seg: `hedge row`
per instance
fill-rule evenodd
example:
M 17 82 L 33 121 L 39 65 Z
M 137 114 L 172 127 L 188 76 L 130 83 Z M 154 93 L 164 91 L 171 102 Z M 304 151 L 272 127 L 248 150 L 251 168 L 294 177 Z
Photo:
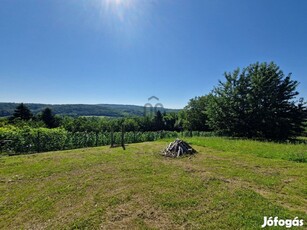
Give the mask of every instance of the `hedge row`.
M 108 145 L 111 145 L 111 132 L 79 132 L 71 133 L 62 128 L 49 129 L 45 128 L 17 128 L 0 128 L 0 137 L 1 153 L 12 155 L 16 154 L 41 152 L 61 150 Z M 213 134 L 206 132 L 182 132 L 161 131 L 157 132 L 126 132 L 124 136 L 125 143 L 135 143 L 149 141 L 153 141 L 164 138 L 172 138 L 196 136 L 207 136 Z M 114 132 L 113 135 L 115 144 L 121 144 L 121 132 Z

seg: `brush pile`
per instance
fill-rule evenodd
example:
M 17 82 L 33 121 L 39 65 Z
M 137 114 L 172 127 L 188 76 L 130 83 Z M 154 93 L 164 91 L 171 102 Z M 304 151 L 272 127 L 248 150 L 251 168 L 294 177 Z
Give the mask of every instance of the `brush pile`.
M 163 150 L 162 154 L 167 157 L 174 157 L 172 158 L 179 157 L 185 155 L 191 155 L 197 152 L 187 143 L 182 140 L 178 139 L 177 139 L 173 142 L 171 142 L 167 148 Z

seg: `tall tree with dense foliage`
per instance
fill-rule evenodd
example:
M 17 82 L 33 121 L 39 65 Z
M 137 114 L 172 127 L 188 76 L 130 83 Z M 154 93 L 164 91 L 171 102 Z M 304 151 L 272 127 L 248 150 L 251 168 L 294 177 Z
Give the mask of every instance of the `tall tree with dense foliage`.
M 33 116 L 33 115 L 27 106 L 22 103 L 18 105 L 15 110 L 12 117 L 10 118 L 13 120 L 20 119 L 18 120 L 29 121 Z
M 219 86 L 215 88 L 208 99 L 209 101 L 207 109 L 208 123 L 213 129 L 229 135 L 253 138 L 260 138 L 282 140 L 297 136 L 303 132 L 304 128 L 303 124 L 306 118 L 306 109 L 305 104 L 302 99 L 297 102 L 296 98 L 299 94 L 296 90 L 298 82 L 291 79 L 291 74 L 285 75 L 276 64 L 272 63 L 256 63 L 244 68 L 241 72 L 239 68 L 232 73 L 225 73 L 226 82 L 220 82 Z
M 208 117 L 207 119 L 206 109 L 208 102 L 208 96 L 202 96 L 200 97 L 196 97 L 190 100 L 187 106 L 184 108 L 186 112 L 186 119 L 185 128 L 189 130 L 206 131 L 210 130 L 207 124 Z
M 138 131 L 140 127 L 138 123 L 137 123 L 135 119 L 131 118 L 125 118 L 123 122 L 123 124 L 126 132 L 127 130 L 127 132 L 134 131 Z
M 163 118 L 165 126 L 165 130 L 176 131 L 174 130 L 178 131 L 179 130 L 176 126 L 176 122 L 178 119 L 178 115 L 175 113 L 164 113 L 163 116 Z
M 55 117 L 50 108 L 45 108 L 42 112 L 41 118 L 42 120 L 48 128 L 55 128 L 57 126 Z
M 162 113 L 161 114 L 160 110 L 158 110 L 155 115 L 154 120 L 154 130 L 157 131 L 164 130 L 165 127 Z

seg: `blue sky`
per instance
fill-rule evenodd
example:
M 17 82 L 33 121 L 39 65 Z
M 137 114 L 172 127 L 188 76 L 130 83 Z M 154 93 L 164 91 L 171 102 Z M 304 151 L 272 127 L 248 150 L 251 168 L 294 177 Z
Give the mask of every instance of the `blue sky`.
M 144 105 L 149 97 L 153 95 L 158 96 L 165 107 L 178 108 L 185 106 L 190 98 L 206 94 L 223 78 L 223 73 L 259 61 L 275 61 L 286 74 L 292 72 L 294 79 L 300 82 L 299 90 L 302 96 L 307 98 L 307 1 L 302 0 L 176 0 L 5 0 L 0 0 L 0 101 L 5 102 L 76 103 L 107 103 Z

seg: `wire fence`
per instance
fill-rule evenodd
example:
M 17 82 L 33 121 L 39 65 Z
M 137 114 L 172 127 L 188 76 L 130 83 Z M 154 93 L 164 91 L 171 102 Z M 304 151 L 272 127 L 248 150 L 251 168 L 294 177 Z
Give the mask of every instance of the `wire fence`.
M 32 127 L 27 129 L 0 129 L 0 150 L 2 155 L 14 155 L 32 153 L 72 149 L 90 147 L 111 145 L 111 132 L 69 132 L 61 128 L 52 129 L 42 128 L 33 129 Z M 181 132 L 169 131 L 145 132 L 140 132 L 137 131 L 133 132 L 124 132 L 124 143 L 128 144 L 131 143 L 135 143 L 151 141 L 167 138 L 178 138 L 198 136 L 213 136 L 214 134 L 210 132 L 188 131 Z M 122 132 L 113 132 L 113 144 L 120 145 L 122 140 Z

